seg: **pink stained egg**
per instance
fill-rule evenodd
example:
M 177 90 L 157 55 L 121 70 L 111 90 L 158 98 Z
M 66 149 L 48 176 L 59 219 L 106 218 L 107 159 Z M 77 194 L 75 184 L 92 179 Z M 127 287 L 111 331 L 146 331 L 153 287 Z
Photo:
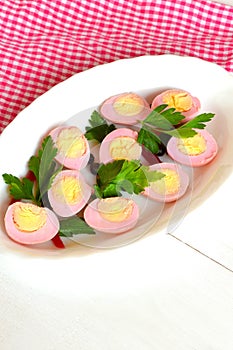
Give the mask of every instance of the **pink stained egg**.
M 194 129 L 197 133 L 195 136 L 187 138 L 179 138 L 173 137 L 168 141 L 167 148 L 168 155 L 173 159 L 178 162 L 185 165 L 193 167 L 198 167 L 203 166 L 211 162 L 215 157 L 218 151 L 218 146 L 216 141 L 212 135 L 206 130 Z
M 85 206 L 88 201 L 90 197 L 92 192 L 92 188 L 86 183 L 82 174 L 77 170 L 63 170 L 57 174 L 57 175 L 54 179 L 50 189 L 48 191 L 48 197 L 50 204 L 52 208 L 56 214 L 62 217 L 68 217 L 72 216 L 76 214 Z
M 57 217 L 50 209 L 41 207 L 28 202 L 16 202 L 9 206 L 7 210 L 4 218 L 6 231 L 9 237 L 15 241 L 22 244 L 36 244 L 45 242 L 50 240 L 58 233 L 60 226 L 59 221 Z
M 148 102 L 142 97 L 135 93 L 122 93 L 111 97 L 105 100 L 100 107 L 100 112 L 103 117 L 108 120 L 115 123 L 126 125 L 133 125 L 139 123 L 137 122 L 143 120 L 150 114 L 150 107 Z
M 142 147 L 137 141 L 138 134 L 136 131 L 126 128 L 119 128 L 109 133 L 103 140 L 100 146 L 99 155 L 100 162 L 105 164 L 112 161 L 120 159 L 132 160 L 136 160 L 140 159 L 142 151 Z
M 54 142 L 55 146 L 58 150 L 58 152 L 55 158 L 58 162 L 66 167 L 66 168 L 76 170 L 83 169 L 87 164 L 89 160 L 90 156 L 90 149 L 89 144 L 85 136 L 80 129 L 74 126 L 61 126 L 52 130 L 49 135 L 51 136 Z
M 167 104 L 169 109 L 170 108 L 174 108 L 179 112 L 185 117 L 180 123 L 184 123 L 190 120 L 194 117 L 196 116 L 199 111 L 201 106 L 200 102 L 198 98 L 193 96 L 188 92 L 184 90 L 176 89 L 171 89 L 163 92 L 155 97 L 152 102 L 151 107 L 152 110 L 156 108 L 158 106 L 163 104 Z
M 122 197 L 110 197 L 103 199 L 96 199 L 89 203 L 84 212 L 84 218 L 87 224 L 94 229 L 102 232 L 114 234 L 118 234 L 126 232 L 132 229 L 136 226 L 139 216 L 139 207 L 133 200 Z
M 183 170 L 179 165 L 172 163 L 160 163 L 149 166 L 149 170 L 155 170 L 160 172 L 164 174 L 165 176 L 159 180 L 150 183 L 150 186 L 146 187 L 143 193 L 146 196 L 154 200 L 161 202 L 172 202 L 177 200 L 182 197 L 185 193 L 188 187 L 189 183 L 189 176 Z

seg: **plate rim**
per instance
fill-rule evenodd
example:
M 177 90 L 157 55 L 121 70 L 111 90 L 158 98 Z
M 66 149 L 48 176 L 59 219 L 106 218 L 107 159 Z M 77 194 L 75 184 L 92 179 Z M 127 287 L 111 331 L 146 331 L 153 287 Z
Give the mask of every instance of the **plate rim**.
M 135 62 L 136 65 L 141 64 L 140 61 L 147 60 L 155 61 L 162 60 L 171 60 L 183 62 L 185 61 L 191 64 L 191 60 L 193 62 L 197 62 L 204 66 L 212 67 L 214 71 L 217 69 L 221 76 L 233 78 L 224 68 L 214 63 L 203 60 L 195 57 L 185 56 L 180 56 L 168 54 L 163 55 L 143 55 L 138 57 L 132 58 L 128 58 L 119 60 L 93 67 L 83 72 L 77 73 L 64 81 L 59 83 L 43 94 L 41 95 L 35 100 L 27 107 L 17 115 L 15 119 L 6 127 L 0 137 L 0 150 L 1 148 L 1 143 L 4 143 L 4 139 L 15 129 L 22 119 L 24 120 L 25 116 L 27 117 L 27 113 L 31 114 L 31 109 L 35 108 L 42 103 L 44 103 L 44 99 L 48 99 L 55 94 L 56 95 L 60 93 L 60 90 L 64 90 L 66 87 L 66 85 L 71 85 L 76 84 L 76 80 L 86 79 L 86 76 L 90 76 L 94 72 L 100 72 L 108 67 L 107 69 L 113 69 L 119 65 L 127 65 L 131 63 Z

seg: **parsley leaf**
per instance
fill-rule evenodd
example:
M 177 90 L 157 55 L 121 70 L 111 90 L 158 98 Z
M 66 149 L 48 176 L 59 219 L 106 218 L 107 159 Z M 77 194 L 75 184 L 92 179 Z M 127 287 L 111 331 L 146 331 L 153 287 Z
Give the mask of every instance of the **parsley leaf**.
M 21 179 L 18 178 L 10 174 L 4 174 L 2 175 L 5 182 L 5 183 L 9 185 L 9 191 L 12 197 L 17 200 L 24 199 L 35 200 L 33 193 L 33 187 L 34 183 L 30 180 L 25 177 Z
M 162 172 L 149 170 L 149 167 L 147 166 L 142 165 L 141 168 L 144 172 L 147 178 L 147 180 L 150 184 L 150 182 L 154 182 L 158 180 L 159 180 L 165 176 Z
M 38 156 L 32 156 L 28 163 L 28 167 L 31 172 L 35 175 L 35 182 L 31 181 L 27 177 L 19 178 L 10 174 L 2 174 L 5 183 L 9 185 L 9 191 L 13 198 L 17 200 L 28 199 L 32 201 L 36 204 L 40 206 L 42 205 L 42 199 L 44 195 L 50 187 L 54 178 L 58 172 L 62 169 L 62 166 L 58 166 L 54 158 L 57 154 L 57 150 L 54 146 L 51 136 L 47 136 L 43 141 L 41 147 L 38 152 Z
M 34 174 L 37 181 L 39 181 L 39 172 L 40 162 L 39 157 L 33 156 L 32 156 L 29 161 L 28 164 L 29 170 L 31 170 L 33 174 Z
M 156 129 L 169 130 L 175 125 L 177 125 L 181 122 L 184 117 L 181 113 L 175 110 L 175 108 L 167 108 L 168 105 L 164 104 L 157 106 L 143 121 L 143 124 L 149 124 L 150 126 L 154 126 Z
M 140 165 L 140 161 L 134 160 L 129 161 L 122 159 L 120 160 L 116 160 L 107 164 L 102 164 L 98 170 L 97 179 L 97 183 L 95 186 L 95 193 L 97 197 L 102 198 L 112 197 L 117 196 L 121 196 L 121 192 L 125 191 L 131 194 L 138 194 L 142 192 L 149 185 L 148 178 L 149 168 L 145 166 Z M 165 176 L 157 171 L 151 171 L 149 177 L 150 175 L 150 181 L 155 181 Z
M 196 131 L 190 128 L 176 128 L 178 129 L 174 129 L 170 131 L 167 131 L 166 134 L 170 134 L 168 135 L 173 136 L 179 138 L 186 138 L 195 136 L 197 133 Z
M 43 141 L 41 147 L 38 152 L 38 156 L 32 156 L 29 161 L 28 167 L 34 174 L 36 178 L 37 182 L 37 193 L 36 197 L 40 200 L 43 196 L 51 186 L 53 180 L 56 175 L 62 168 L 62 166 L 58 166 L 54 159 L 57 154 L 57 148 L 55 147 L 51 136 L 47 136 Z
M 114 181 L 117 186 L 119 193 L 122 189 L 122 191 L 126 191 L 131 194 L 133 193 L 138 194 L 144 190 L 144 189 L 148 184 L 146 176 L 140 165 L 139 161 L 131 161 L 125 160 L 122 165 L 121 171 L 118 173 Z
M 142 126 L 138 134 L 137 142 L 144 145 L 146 148 L 154 154 L 156 154 L 159 150 L 159 144 L 161 144 L 161 141 L 159 137 L 152 131 L 146 126 Z
M 158 154 L 162 142 L 158 135 L 160 133 L 166 133 L 170 135 L 174 130 L 174 126 L 179 124 L 185 118 L 181 113 L 176 111 L 175 108 L 167 108 L 168 106 L 167 104 L 163 104 L 156 107 L 141 123 L 141 127 L 138 136 L 137 141 L 144 146 L 150 151 L 154 154 Z
M 104 118 L 95 110 L 91 115 L 91 117 L 89 121 L 90 126 L 87 126 L 86 129 L 85 137 L 89 140 L 97 140 L 100 144 L 107 134 L 116 129 L 115 125 L 113 124 L 108 125 Z
M 51 136 L 48 136 L 43 140 L 41 149 L 38 152 L 38 157 L 40 161 L 40 166 L 39 170 L 40 182 L 44 182 L 43 181 L 47 176 L 48 172 L 50 172 L 50 169 L 54 167 L 54 158 L 57 154 L 58 151 L 56 147 L 54 147 L 54 144 L 52 139 Z
M 191 120 L 186 123 L 179 128 L 180 129 L 189 129 L 191 128 L 204 129 L 206 126 L 205 122 L 206 123 L 210 121 L 211 121 L 214 116 L 214 114 L 212 113 L 204 113 L 195 117 Z
M 172 136 L 180 138 L 184 138 L 193 137 L 193 136 L 198 133 L 194 130 L 192 129 L 204 129 L 206 126 L 205 122 L 206 123 L 210 121 L 211 121 L 214 116 L 214 114 L 212 113 L 204 113 L 195 117 L 191 120 L 184 124 L 178 128 L 171 131 L 167 131 L 166 133 Z
M 161 141 L 159 137 L 156 133 L 161 133 L 165 134 L 179 138 L 184 138 L 193 137 L 197 132 L 193 129 L 203 129 L 206 127 L 206 123 L 210 121 L 215 115 L 211 113 L 204 113 L 197 116 L 191 120 L 180 126 L 175 128 L 175 126 L 179 125 L 184 117 L 180 112 L 178 112 L 173 108 L 167 108 L 167 104 L 162 104 L 154 109 L 141 123 L 141 128 L 139 132 L 137 141 L 144 146 L 150 151 L 154 154 L 158 153 L 160 147 Z
M 97 173 L 97 184 L 101 184 L 103 186 L 112 182 L 120 171 L 121 171 L 123 164 L 125 160 L 123 159 L 119 160 L 117 160 L 109 163 L 100 165 L 100 166 Z
M 88 225 L 87 225 L 85 221 L 79 217 L 76 216 L 61 220 L 60 223 L 59 236 L 71 237 L 78 234 L 95 234 L 95 231 Z
M 106 122 L 104 118 L 102 117 L 98 111 L 94 110 L 91 115 L 90 119 L 88 120 L 90 125 L 90 127 L 88 126 L 87 125 L 86 130 L 90 130 L 90 129 L 101 125 L 106 124 Z
M 101 143 L 104 138 L 112 131 L 116 129 L 114 125 L 113 124 L 107 125 L 109 124 L 103 124 L 99 126 L 97 126 L 89 130 L 85 133 L 85 137 L 89 140 L 95 140 Z

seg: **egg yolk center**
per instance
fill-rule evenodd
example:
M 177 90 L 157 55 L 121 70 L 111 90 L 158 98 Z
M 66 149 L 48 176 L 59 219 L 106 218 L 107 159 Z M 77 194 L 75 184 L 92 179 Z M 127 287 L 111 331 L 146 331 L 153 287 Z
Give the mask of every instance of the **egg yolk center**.
M 166 94 L 163 98 L 163 102 L 169 106 L 169 107 L 174 108 L 178 111 L 181 112 L 185 112 L 191 109 L 192 105 L 192 100 L 191 96 L 187 93 L 183 92 L 179 93 L 170 93 Z
M 187 155 L 192 156 L 198 155 L 203 153 L 206 149 L 206 141 L 204 137 L 199 133 L 198 133 L 192 137 L 179 139 L 178 142 L 178 147 L 179 151 Z
M 103 218 L 108 221 L 113 222 L 122 222 L 126 220 L 132 215 L 133 209 L 133 204 L 132 200 L 129 200 L 125 198 L 114 197 L 112 198 L 101 199 L 98 204 L 98 211 L 102 218 Z
M 79 202 L 82 198 L 82 191 L 80 182 L 78 181 L 76 177 L 68 176 L 64 176 L 54 183 L 52 189 L 53 194 L 56 199 L 57 200 L 62 203 L 73 205 Z
M 114 110 L 119 114 L 125 116 L 134 116 L 138 114 L 143 110 L 144 106 L 144 104 L 141 98 L 140 97 L 133 94 L 128 94 L 128 95 L 117 97 L 113 105 Z
M 18 205 L 14 208 L 13 215 L 13 221 L 17 229 L 24 232 L 28 232 L 28 233 L 36 231 L 43 227 L 46 223 L 47 218 L 47 214 L 45 210 L 43 208 L 39 207 L 36 206 L 29 203 L 23 203 Z
M 112 158 L 116 160 L 119 159 L 123 159 L 130 160 L 139 159 L 141 154 L 141 148 L 137 141 L 133 138 L 129 137 L 122 136 L 122 137 L 115 138 L 110 144 L 109 149 L 110 154 Z
M 178 173 L 174 170 L 170 169 L 162 169 L 161 171 L 165 176 L 161 179 L 154 182 L 151 182 L 150 185 L 153 191 L 160 194 L 161 195 L 169 195 L 174 194 L 178 192 L 180 187 L 180 181 Z
M 86 151 L 86 146 L 85 139 L 84 135 L 80 131 L 75 128 L 69 128 L 61 131 L 58 136 L 56 143 L 56 145 L 60 153 L 66 157 L 71 158 L 76 158 L 80 157 L 84 155 Z

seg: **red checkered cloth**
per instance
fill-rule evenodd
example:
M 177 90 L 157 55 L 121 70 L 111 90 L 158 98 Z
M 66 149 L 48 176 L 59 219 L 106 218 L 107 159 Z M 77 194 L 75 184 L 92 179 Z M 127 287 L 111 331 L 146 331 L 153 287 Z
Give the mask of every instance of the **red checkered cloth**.
M 0 0 L 0 129 L 0 133 L 17 114 L 37 97 L 58 83 L 76 73 L 97 65 L 124 58 L 134 57 L 142 55 L 156 55 L 168 53 L 172 54 L 194 56 L 219 64 L 229 71 L 233 71 L 233 7 L 206 0 L 91 0 Z

